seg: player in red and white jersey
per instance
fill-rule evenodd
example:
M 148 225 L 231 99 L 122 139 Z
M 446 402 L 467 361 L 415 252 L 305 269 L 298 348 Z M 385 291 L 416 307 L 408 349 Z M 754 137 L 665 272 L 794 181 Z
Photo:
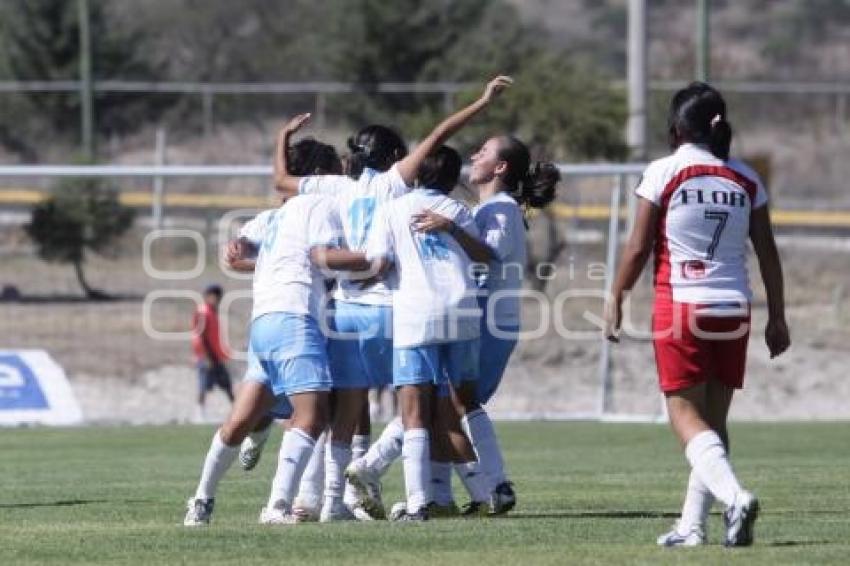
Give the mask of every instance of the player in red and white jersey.
M 635 227 L 624 253 L 606 311 L 606 335 L 614 341 L 620 326 L 624 296 L 633 286 L 653 250 L 655 257 L 655 300 L 653 312 L 653 342 L 661 389 L 665 395 L 672 428 L 681 441 L 692 469 L 681 518 L 672 531 L 657 539 L 662 546 L 690 546 L 704 543 L 706 517 L 715 498 L 725 504 L 726 546 L 751 545 L 759 501 L 739 484 L 729 462 L 726 419 L 735 388 L 742 388 L 749 331 L 751 294 L 746 266 L 747 239 L 752 240 L 767 294 L 769 317 L 764 336 L 772 357 L 780 354 L 791 345 L 784 313 L 782 270 L 769 219 L 766 192 L 756 173 L 739 161 L 728 157 L 733 132 L 726 118 L 726 105 L 720 93 L 705 83 L 693 83 L 673 95 L 668 120 L 672 154 L 649 165 L 636 192 L 640 196 Z

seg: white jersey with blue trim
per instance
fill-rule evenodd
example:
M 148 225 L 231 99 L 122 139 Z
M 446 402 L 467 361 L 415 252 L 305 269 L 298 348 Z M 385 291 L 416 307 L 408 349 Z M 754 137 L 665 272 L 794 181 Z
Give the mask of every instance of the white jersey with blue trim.
M 275 208 L 262 211 L 242 226 L 238 234 L 240 238 L 244 238 L 256 246 L 259 247 L 268 228 L 273 218 L 278 209 Z
M 375 216 L 382 206 L 408 192 L 409 188 L 394 165 L 386 173 L 366 168 L 357 180 L 342 175 L 327 175 L 304 177 L 299 184 L 299 191 L 303 194 L 321 194 L 335 199 L 347 247 L 355 251 L 364 251 Z M 391 305 L 393 300 L 387 283 L 380 282 L 364 290 L 357 279 L 349 280 L 344 277 L 338 277 L 338 286 L 334 294 L 334 299 L 356 303 L 374 305 Z
M 267 217 L 253 277 L 253 305 L 252 320 L 270 312 L 283 312 L 312 316 L 318 320 L 325 295 L 325 276 L 310 260 L 310 250 L 317 246 L 338 247 L 341 237 L 341 229 L 333 200 L 317 195 L 300 195 L 290 199 Z
M 489 264 L 484 284 L 488 295 L 488 309 L 492 314 L 494 324 L 501 326 L 512 326 L 520 324 L 520 294 L 527 261 L 526 230 L 523 213 L 516 201 L 506 193 L 500 191 L 474 209 L 475 222 L 484 242 L 490 249 L 495 257 Z
M 451 219 L 460 228 L 477 238 L 478 231 L 471 213 L 467 207 L 436 190 L 418 189 L 387 204 L 378 212 L 367 245 L 368 259 L 387 258 L 394 262 L 397 278 L 392 296 L 394 347 L 405 348 L 428 344 L 473 339 L 480 335 L 480 311 L 477 304 L 477 288 L 472 271 L 472 262 L 458 242 L 448 233 L 421 233 L 412 229 L 411 224 L 414 215 L 427 209 Z

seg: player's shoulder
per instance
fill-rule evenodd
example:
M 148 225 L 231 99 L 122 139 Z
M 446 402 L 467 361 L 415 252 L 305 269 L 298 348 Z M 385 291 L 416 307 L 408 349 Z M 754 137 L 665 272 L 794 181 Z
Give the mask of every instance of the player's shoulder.
M 755 170 L 743 161 L 737 158 L 731 158 L 726 162 L 726 166 L 758 185 L 763 185 L 761 178 Z
M 686 164 L 683 160 L 681 155 L 676 152 L 660 158 L 655 159 L 648 164 L 643 173 L 643 179 L 657 182 L 669 179 L 675 176 Z
M 522 211 L 515 199 L 505 192 L 501 191 L 486 201 L 474 208 L 473 212 L 476 218 L 498 215 L 509 217 L 510 216 L 522 216 Z

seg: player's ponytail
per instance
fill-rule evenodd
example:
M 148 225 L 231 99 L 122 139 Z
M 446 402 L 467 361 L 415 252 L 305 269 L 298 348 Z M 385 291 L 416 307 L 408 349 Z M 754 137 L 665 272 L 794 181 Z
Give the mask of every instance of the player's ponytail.
M 707 83 L 695 82 L 675 93 L 671 101 L 668 117 L 668 124 L 671 148 L 674 149 L 683 143 L 693 143 L 706 145 L 715 156 L 725 161 L 729 158 L 733 132 L 727 117 L 726 104 L 721 94 Z
M 520 183 L 519 192 L 516 199 L 519 204 L 529 208 L 540 209 L 544 208 L 554 200 L 555 196 L 556 185 L 560 180 L 560 171 L 552 162 L 535 162 Z
M 394 163 L 407 155 L 407 147 L 400 135 L 391 128 L 381 125 L 370 125 L 358 131 L 356 135 L 349 138 L 347 143 L 350 154 L 348 165 L 348 174 L 353 178 L 359 178 L 365 168 L 369 168 L 379 171 L 387 171 Z
M 733 132 L 731 126 L 723 115 L 718 114 L 712 120 L 710 127 L 709 140 L 708 144 L 711 151 L 715 156 L 725 161 L 729 159 Z
M 498 157 L 508 165 L 501 181 L 508 187 L 508 193 L 522 206 L 529 208 L 543 208 L 554 200 L 556 186 L 560 178 L 560 172 L 554 164 L 547 162 L 538 162 L 531 164 L 530 153 L 526 145 L 514 136 L 505 136 L 499 139 Z

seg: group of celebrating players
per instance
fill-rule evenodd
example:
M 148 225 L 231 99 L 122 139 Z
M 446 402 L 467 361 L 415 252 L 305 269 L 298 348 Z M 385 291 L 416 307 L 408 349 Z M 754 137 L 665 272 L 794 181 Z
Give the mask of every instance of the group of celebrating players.
M 255 467 L 275 419 L 288 420 L 267 505 L 260 510 L 260 524 L 293 524 L 305 521 L 375 520 L 387 517 L 381 498 L 380 477 L 401 456 L 406 497 L 388 513 L 391 520 L 417 522 L 439 517 L 496 515 L 509 512 L 517 503 L 494 428 L 484 406 L 496 391 L 520 334 L 522 284 L 526 261 L 526 211 L 552 202 L 560 175 L 552 163 L 531 163 L 528 147 L 511 135 L 489 137 L 471 158 L 469 182 L 479 200 L 474 210 L 448 196 L 458 183 L 463 162 L 457 151 L 443 144 L 513 83 L 501 75 L 489 82 L 480 98 L 443 121 L 410 152 L 394 129 L 372 124 L 351 137 L 344 167 L 333 147 L 311 139 L 291 140 L 310 115 L 295 116 L 280 132 L 275 153 L 275 188 L 284 203 L 253 218 L 227 247 L 226 260 L 233 269 L 253 272 L 253 306 L 247 372 L 229 417 L 214 435 L 183 523 L 188 526 L 209 524 L 219 481 L 238 457 L 244 469 Z M 659 375 L 673 428 L 682 440 L 692 471 L 681 521 L 657 542 L 668 547 L 706 543 L 705 520 L 715 497 L 726 505 L 726 545 L 750 545 L 759 501 L 740 486 L 729 465 L 725 419 L 734 389 L 742 386 L 751 299 L 745 264 L 746 237 L 753 241 L 767 289 L 770 317 L 766 337 L 772 354 L 781 353 L 790 343 L 785 323 L 781 270 L 767 214 L 765 189 L 754 172 L 729 156 L 731 133 L 722 96 L 706 84 L 694 83 L 674 96 L 670 109 L 671 156 L 651 164 L 638 187 L 638 218 L 606 309 L 607 335 L 616 341 L 623 301 L 654 248 L 656 261 L 655 346 Z M 394 386 L 401 412 L 371 445 L 367 393 L 370 388 Z M 470 498 L 460 509 L 451 487 L 456 472 Z

